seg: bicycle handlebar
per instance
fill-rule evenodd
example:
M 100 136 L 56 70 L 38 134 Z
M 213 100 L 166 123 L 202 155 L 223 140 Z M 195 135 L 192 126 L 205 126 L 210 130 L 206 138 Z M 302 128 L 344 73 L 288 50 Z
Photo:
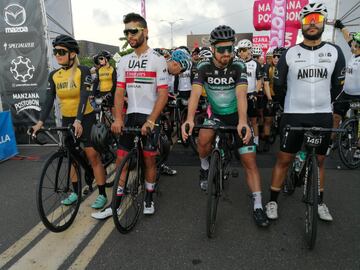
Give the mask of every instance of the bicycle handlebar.
M 323 133 L 333 132 L 338 133 L 344 133 L 349 131 L 348 129 L 332 128 L 313 127 L 293 127 L 289 125 L 288 125 L 283 129 L 286 131 L 309 131 Z
M 46 144 L 46 142 L 38 139 L 38 134 L 44 133 L 48 136 L 50 135 L 46 134 L 50 132 L 55 132 L 59 131 L 62 132 L 66 132 L 70 134 L 74 142 L 75 143 L 77 139 L 74 133 L 74 129 L 72 125 L 70 125 L 66 127 L 54 127 L 42 128 L 37 131 L 36 132 L 34 137 L 33 134 L 33 128 L 31 127 L 28 128 L 27 133 L 30 137 L 31 136 L 35 143 L 42 145 Z

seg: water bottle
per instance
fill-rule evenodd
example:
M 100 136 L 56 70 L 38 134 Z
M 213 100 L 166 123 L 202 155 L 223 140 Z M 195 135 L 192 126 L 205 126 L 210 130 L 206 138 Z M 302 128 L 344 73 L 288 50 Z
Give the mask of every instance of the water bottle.
M 303 166 L 304 162 L 306 158 L 306 152 L 304 151 L 299 151 L 296 155 L 294 163 L 294 170 L 298 173 L 301 169 Z

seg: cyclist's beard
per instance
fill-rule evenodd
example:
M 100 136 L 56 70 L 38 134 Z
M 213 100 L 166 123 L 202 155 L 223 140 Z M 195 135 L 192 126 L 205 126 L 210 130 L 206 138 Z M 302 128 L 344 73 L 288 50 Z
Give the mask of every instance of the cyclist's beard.
M 309 40 L 319 40 L 321 38 L 322 34 L 324 31 L 324 27 L 321 28 L 323 29 L 316 28 L 319 30 L 317 34 L 313 35 L 310 35 L 306 33 L 307 30 L 302 29 L 302 33 L 304 37 L 305 38 Z
M 135 44 L 136 45 L 131 46 L 130 44 L 130 46 L 135 49 L 140 47 L 141 46 L 142 46 L 145 41 L 145 38 L 143 33 L 142 33 L 138 40 Z

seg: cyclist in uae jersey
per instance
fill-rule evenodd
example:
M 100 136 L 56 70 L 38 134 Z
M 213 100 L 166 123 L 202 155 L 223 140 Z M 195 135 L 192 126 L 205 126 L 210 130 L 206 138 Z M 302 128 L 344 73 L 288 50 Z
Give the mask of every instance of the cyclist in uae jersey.
M 233 54 L 235 35 L 235 31 L 228 26 L 222 25 L 215 28 L 210 34 L 213 53 L 213 57 L 204 60 L 199 63 L 197 67 L 197 71 L 194 77 L 193 86 L 188 106 L 188 113 L 186 122 L 182 125 L 182 134 L 184 139 L 188 138 L 188 134 L 185 129 L 189 126 L 189 134 L 191 134 L 194 124 L 194 118 L 203 87 L 205 88 L 210 105 L 212 109 L 212 116 L 205 122 L 210 125 L 217 121 L 223 122 L 223 124 L 237 127 L 237 131 L 234 135 L 235 143 L 241 158 L 242 163 L 246 172 L 246 176 L 247 183 L 252 193 L 254 205 L 253 217 L 257 225 L 263 227 L 268 226 L 269 222 L 263 209 L 262 204 L 260 177 L 256 162 L 256 150 L 254 145 L 250 143 L 251 137 L 251 132 L 247 122 L 247 76 L 245 64 L 240 60 L 233 60 Z M 209 129 L 202 129 L 199 131 L 198 150 L 201 164 L 200 175 L 200 187 L 203 191 L 207 189 L 207 176 L 209 168 L 209 159 L 215 134 L 213 130 Z M 241 131 L 244 126 L 246 129 L 246 136 L 242 138 Z
M 167 84 L 168 76 L 166 61 L 159 53 L 149 47 L 147 43 L 148 35 L 147 21 L 138 14 L 132 13 L 125 15 L 123 20 L 125 27 L 124 34 L 129 44 L 135 51 L 123 57 L 118 64 L 117 73 L 118 76 L 114 102 L 115 112 L 115 120 L 110 129 L 115 133 L 121 133 L 122 127 L 135 126 L 141 127 L 143 137 L 145 172 L 145 186 L 146 192 L 145 196 L 143 213 L 147 215 L 152 215 L 155 211 L 155 207 L 153 199 L 153 195 L 155 187 L 156 173 L 157 140 L 158 130 L 156 122 L 167 102 L 168 94 L 168 88 Z M 124 134 L 119 138 L 120 146 L 118 152 L 117 164 L 121 164 L 120 163 L 133 146 L 133 137 L 128 134 Z M 123 173 L 120 178 L 115 200 L 118 209 L 124 194 L 125 175 Z M 111 206 L 103 212 L 97 213 L 92 213 L 94 218 L 102 219 L 112 215 L 112 211 Z M 126 120 L 124 125 L 122 114 L 125 92 L 126 92 L 128 105 L 126 115 Z M 153 131 L 151 136 L 145 136 L 149 127 Z
M 105 173 L 99 153 L 96 152 L 90 139 L 90 134 L 92 126 L 95 121 L 95 115 L 88 99 L 90 93 L 91 77 L 89 68 L 79 65 L 79 61 L 77 56 L 79 53 L 79 47 L 77 41 L 71 37 L 66 35 L 58 35 L 53 42 L 53 52 L 59 65 L 63 67 L 51 72 L 49 76 L 49 86 L 46 94 L 45 107 L 42 111 L 39 122 L 33 128 L 35 132 L 43 126 L 43 124 L 48 117 L 53 106 L 55 98 L 57 97 L 60 105 L 60 111 L 62 118 L 62 124 L 65 128 L 71 124 L 74 128 L 75 134 L 84 145 L 84 151 L 92 167 L 99 192 L 100 193 L 91 207 L 96 209 L 103 208 L 107 202 L 107 198 L 105 190 Z M 71 179 L 73 183 L 73 192 L 61 202 L 65 205 L 70 205 L 76 202 L 79 194 L 82 190 L 78 190 L 77 179 Z
M 331 102 L 340 92 L 344 81 L 345 69 L 345 60 L 341 49 L 335 45 L 321 41 L 327 15 L 327 9 L 323 4 L 317 3 L 305 5 L 300 13 L 302 31 L 304 38 L 303 42 L 290 48 L 283 53 L 276 67 L 274 78 L 275 93 L 285 97 L 284 113 L 282 117 L 280 126 L 282 131 L 286 125 L 308 127 L 316 126 L 326 128 L 332 128 L 332 109 Z M 281 144 L 280 151 L 277 156 L 277 161 L 273 170 L 271 186 L 270 201 L 266 206 L 266 211 L 269 219 L 278 219 L 277 207 L 277 199 L 289 166 L 293 159 L 295 153 L 301 149 L 303 138 L 303 132 L 296 132 L 290 131 L 285 144 Z M 324 186 L 324 163 L 325 155 L 330 139 L 330 134 L 325 134 L 321 145 L 317 150 L 320 173 L 320 194 L 318 212 L 320 219 L 328 221 L 332 220 L 329 210 L 323 202 Z M 281 133 L 281 139 L 285 135 Z

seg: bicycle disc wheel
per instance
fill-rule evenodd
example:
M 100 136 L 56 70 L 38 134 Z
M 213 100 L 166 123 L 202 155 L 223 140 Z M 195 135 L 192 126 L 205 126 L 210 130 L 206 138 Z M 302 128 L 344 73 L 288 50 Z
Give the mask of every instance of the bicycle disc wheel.
M 313 249 L 316 240 L 317 232 L 317 222 L 318 208 L 319 186 L 319 171 L 316 156 L 309 159 L 308 168 L 307 179 L 305 197 L 305 207 L 306 205 L 305 214 L 305 238 L 309 249 Z
M 144 178 L 142 165 L 138 161 L 138 157 L 136 152 L 130 152 L 123 160 L 117 170 L 115 178 L 115 183 L 113 187 L 113 191 L 112 210 L 114 223 L 119 232 L 124 234 L 130 232 L 136 224 L 143 207 L 144 195 Z M 124 195 L 122 196 L 116 196 L 119 181 L 121 175 L 125 178 Z
M 46 228 L 54 232 L 61 232 L 67 229 L 71 225 L 75 218 L 81 202 L 81 179 L 79 165 L 71 166 L 71 161 L 70 161 L 65 151 L 59 151 L 50 156 L 44 165 L 37 188 L 37 208 L 41 219 Z M 74 192 L 73 184 L 71 183 L 71 179 L 77 179 L 77 190 L 78 188 L 77 197 L 77 201 L 72 204 L 67 206 L 62 203 L 70 194 Z
M 211 159 L 208 178 L 208 191 L 207 209 L 206 228 L 208 238 L 213 238 L 215 233 L 215 226 L 216 220 L 217 210 L 220 194 L 220 157 L 218 151 L 214 151 L 212 155 L 211 154 Z
M 338 136 L 338 149 L 340 158 L 342 162 L 347 168 L 351 169 L 355 169 L 360 167 L 360 157 L 355 157 L 356 152 L 359 151 L 358 146 L 359 141 L 358 132 L 358 127 L 359 129 L 358 122 L 360 120 L 352 118 L 347 120 L 342 124 L 340 128 L 347 129 L 351 131 L 351 138 L 347 137 L 350 135 L 347 133 L 340 133 Z

